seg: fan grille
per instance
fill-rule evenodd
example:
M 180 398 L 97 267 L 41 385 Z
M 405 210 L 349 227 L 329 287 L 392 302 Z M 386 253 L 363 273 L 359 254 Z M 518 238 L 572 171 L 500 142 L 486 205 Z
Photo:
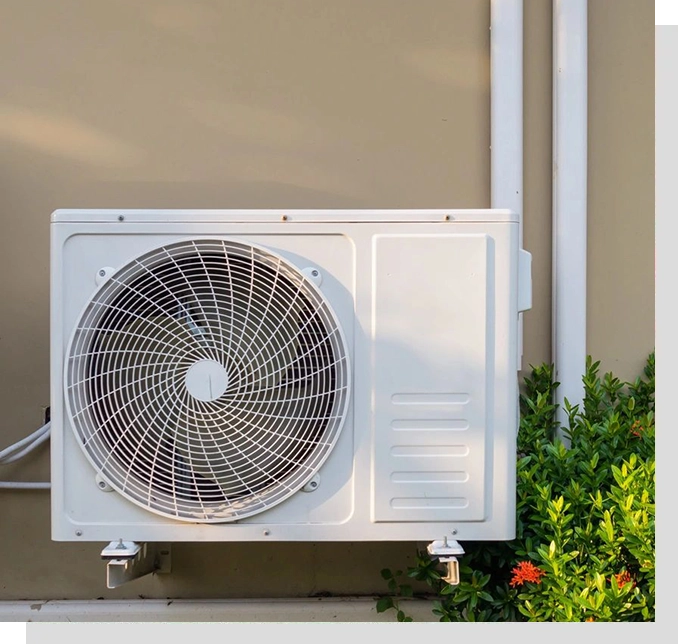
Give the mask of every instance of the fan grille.
M 203 239 L 168 244 L 134 260 L 111 276 L 89 302 L 77 324 L 69 346 L 65 375 L 68 405 L 73 427 L 88 459 L 115 490 L 137 504 L 160 515 L 193 522 L 227 522 L 251 516 L 283 501 L 307 482 L 324 462 L 338 438 L 348 405 L 349 367 L 345 342 L 335 316 L 319 291 L 283 258 L 260 247 L 231 240 Z

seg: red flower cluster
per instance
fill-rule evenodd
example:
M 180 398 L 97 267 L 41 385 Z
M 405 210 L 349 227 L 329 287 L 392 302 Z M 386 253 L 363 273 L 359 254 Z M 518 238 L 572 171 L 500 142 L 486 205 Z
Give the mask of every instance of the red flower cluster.
M 637 419 L 632 425 L 631 428 L 631 434 L 637 437 L 641 437 L 641 433 L 644 429 L 644 428 Z
M 637 585 L 628 571 L 624 571 L 615 575 L 614 575 L 618 588 L 621 588 L 625 584 L 629 582 L 633 582 L 633 588 Z
M 526 582 L 529 582 L 537 584 L 541 582 L 541 579 L 546 573 L 529 561 L 521 561 L 512 570 L 513 576 L 510 582 L 511 587 L 522 585 Z

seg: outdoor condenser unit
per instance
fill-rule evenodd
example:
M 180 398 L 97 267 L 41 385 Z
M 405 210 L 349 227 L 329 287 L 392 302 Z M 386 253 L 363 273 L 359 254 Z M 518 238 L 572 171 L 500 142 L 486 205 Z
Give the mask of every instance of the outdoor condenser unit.
M 518 317 L 531 306 L 530 254 L 519 248 L 519 216 L 506 210 L 57 210 L 52 217 L 51 352 L 52 370 L 52 539 L 111 542 L 102 554 L 121 569 L 108 580 L 112 586 L 161 564 L 156 545 L 182 541 L 430 541 L 429 553 L 448 562 L 463 551 L 458 541 L 512 540 L 515 528 L 515 469 L 518 420 Z

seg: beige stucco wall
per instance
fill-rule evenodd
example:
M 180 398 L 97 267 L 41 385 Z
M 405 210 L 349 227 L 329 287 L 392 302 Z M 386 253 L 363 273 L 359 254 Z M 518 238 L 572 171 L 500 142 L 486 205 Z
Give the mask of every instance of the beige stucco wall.
M 0 22 L 0 304 L 0 447 L 37 428 L 49 399 L 49 214 L 58 207 L 489 207 L 489 0 L 292 0 L 282 3 L 259 0 L 93 0 L 0 0 L 3 18 Z M 654 344 L 653 202 L 654 8 L 649 0 L 594 0 L 590 8 L 589 340 L 591 352 L 632 378 Z M 174 545 L 172 576 L 145 579 L 112 592 L 105 589 L 101 544 L 59 544 L 49 541 L 49 495 L 43 492 L 0 493 L 0 599 L 179 597 L 277 597 L 382 593 L 381 567 L 406 566 L 414 554 L 414 543 Z M 534 309 L 525 315 L 525 365 L 550 360 L 551 226 L 551 0 L 525 0 L 525 244 L 534 260 Z M 0 469 L 0 478 L 44 479 L 49 475 L 46 451 L 15 466 Z
M 655 300 L 654 271 L 654 143 L 655 139 L 654 116 L 654 3 L 649 0 L 590 0 L 589 5 L 589 105 L 588 240 L 587 339 L 589 352 L 601 362 L 601 369 L 609 369 L 628 379 L 641 372 L 646 355 L 654 348 L 654 312 Z

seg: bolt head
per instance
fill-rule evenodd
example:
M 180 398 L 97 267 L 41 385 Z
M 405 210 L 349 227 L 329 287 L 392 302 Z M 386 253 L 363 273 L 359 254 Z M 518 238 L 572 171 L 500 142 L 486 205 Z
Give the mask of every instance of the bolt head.
M 105 270 L 101 269 L 102 270 L 99 270 L 98 274 L 100 275 L 98 276 L 104 277 L 106 273 Z
M 124 221 L 124 217 L 123 215 L 119 215 L 118 217 L 118 221 Z
M 76 530 L 75 533 L 76 536 L 82 536 L 82 534 L 83 534 L 81 530 Z

